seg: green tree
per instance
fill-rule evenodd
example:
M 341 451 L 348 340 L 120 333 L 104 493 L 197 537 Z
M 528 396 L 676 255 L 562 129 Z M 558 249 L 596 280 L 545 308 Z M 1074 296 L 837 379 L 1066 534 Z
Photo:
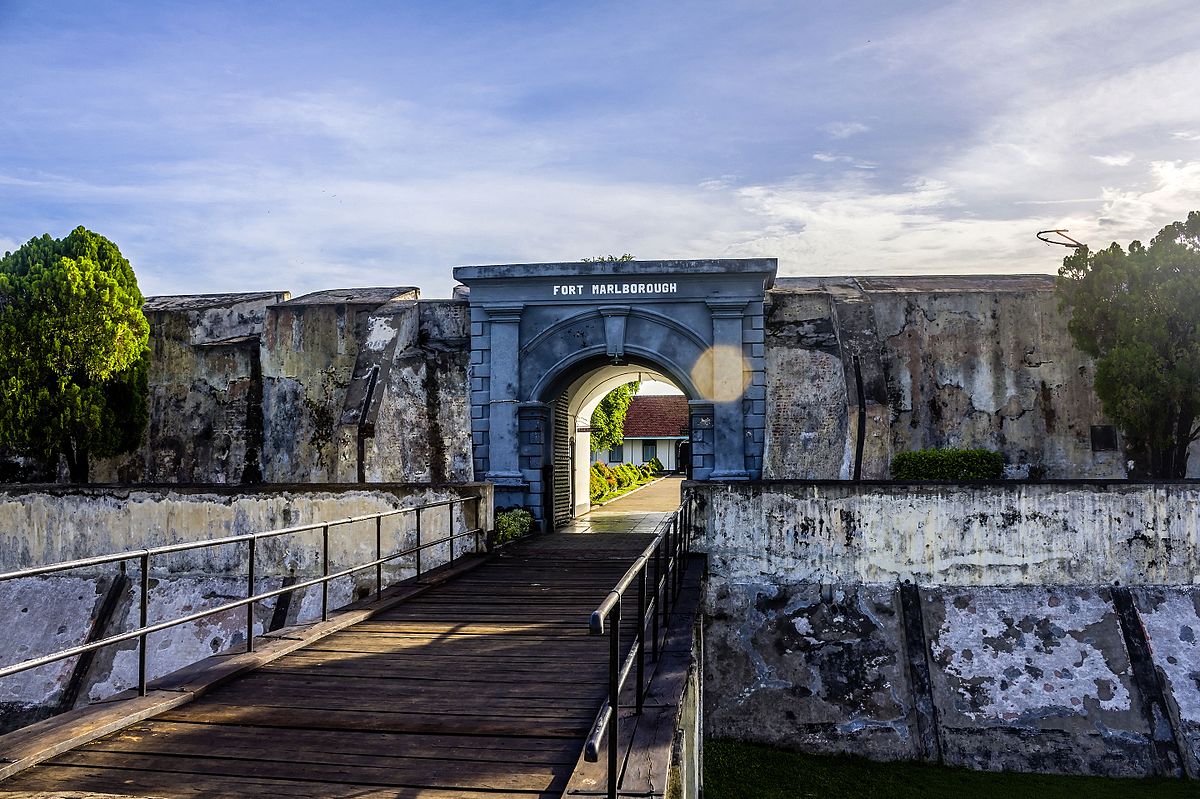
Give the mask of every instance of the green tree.
M 586 257 L 581 260 L 585 263 L 612 263 L 634 261 L 634 256 L 628 253 L 625 253 L 620 256 L 615 256 L 611 254 L 603 256 L 593 257 Z
M 610 449 L 621 444 L 624 438 L 624 427 L 627 410 L 633 397 L 637 392 L 640 384 L 635 381 L 618 387 L 609 392 L 599 403 L 593 412 L 591 419 L 591 431 L 590 445 L 593 452 Z
M 1133 476 L 1163 478 L 1185 477 L 1189 445 L 1200 436 L 1197 418 L 1200 413 L 1200 212 L 1193 212 L 1184 221 L 1165 226 L 1147 247 L 1134 240 L 1126 252 L 1116 243 L 1094 253 L 1083 247 L 1065 259 L 1059 271 L 1058 288 L 1064 307 L 1071 311 L 1069 330 L 1077 346 L 1096 360 L 1095 388 L 1107 416 L 1124 432 L 1128 457 L 1134 461 Z
M 148 342 L 149 328 L 142 310 L 143 300 L 132 267 L 112 242 L 80 226 L 62 240 L 43 235 L 0 259 L 0 447 L 51 465 L 64 455 L 72 481 L 87 481 L 89 456 L 111 456 L 138 448 L 147 423 Z

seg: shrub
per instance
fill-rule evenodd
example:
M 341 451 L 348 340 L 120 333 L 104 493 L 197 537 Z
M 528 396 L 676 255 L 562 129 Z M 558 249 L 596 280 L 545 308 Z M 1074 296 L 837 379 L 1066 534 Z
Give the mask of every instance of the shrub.
M 601 500 L 604 495 L 608 493 L 609 487 L 607 480 L 593 469 L 590 475 L 589 484 L 589 493 L 590 499 L 593 503 Z
M 661 473 L 665 470 L 664 466 L 657 456 L 647 462 L 647 465 L 651 467 L 656 474 Z
M 891 470 L 895 480 L 970 480 L 997 479 L 1003 478 L 1004 458 L 999 452 L 982 449 L 928 449 L 901 453 L 893 459 Z
M 497 513 L 495 519 L 495 544 L 503 544 L 528 534 L 532 525 L 533 517 L 530 512 L 522 508 L 514 508 Z

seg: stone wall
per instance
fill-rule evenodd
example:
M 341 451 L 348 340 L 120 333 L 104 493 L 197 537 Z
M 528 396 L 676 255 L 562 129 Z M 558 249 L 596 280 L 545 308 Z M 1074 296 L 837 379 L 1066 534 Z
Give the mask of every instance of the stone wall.
M 688 484 L 698 500 L 700 547 L 708 553 L 705 712 L 707 733 L 820 752 L 849 752 L 880 759 L 921 759 L 966 767 L 1123 776 L 1200 774 L 1200 541 L 1200 483 L 1159 484 L 1095 483 L 956 485 L 769 483 L 722 486 Z
M 472 479 L 467 374 L 469 353 L 467 304 L 458 300 L 418 301 L 415 288 L 331 290 L 289 300 L 287 292 L 148 298 L 145 308 L 151 327 L 149 422 L 145 443 L 137 453 L 93 462 L 91 472 L 93 482 L 221 484 L 356 482 L 446 482 Z
M 891 457 L 898 452 L 933 447 L 984 447 L 1004 453 L 1012 477 L 1111 478 L 1126 476 L 1120 438 L 1115 450 L 1093 450 L 1092 428 L 1109 425 L 1092 388 L 1094 370 L 1091 360 L 1074 348 L 1049 275 L 1016 276 L 872 278 L 780 278 L 767 296 L 768 425 L 764 477 L 770 479 L 844 479 L 853 477 L 857 461 L 862 479 L 888 478 Z M 1200 442 L 1189 462 L 1189 476 L 1200 476 Z M 863 416 L 862 457 L 858 457 L 859 415 Z
M 34 487 L 0 492 L 0 572 L 153 546 L 238 535 L 355 516 L 460 497 L 481 497 L 484 529 L 490 528 L 491 489 L 485 485 L 433 486 L 393 485 L 295 487 L 267 490 L 211 488 L 191 491 L 161 487 L 78 489 Z M 116 563 L 38 577 L 0 582 L 0 607 L 6 608 L 5 623 L 0 630 L 0 666 L 15 663 L 135 627 L 139 611 L 139 563 L 135 557 L 123 566 Z M 0 732 L 126 689 L 136 683 L 136 642 L 102 649 L 90 663 L 74 658 L 0 680 Z M 248 588 L 246 544 L 234 544 L 153 558 L 151 566 L 151 623 L 246 597 Z M 148 636 L 148 669 L 152 679 L 209 655 L 245 644 L 246 611 L 239 609 Z M 322 574 L 320 529 L 261 540 L 256 551 L 257 592 Z M 256 606 L 256 633 L 319 617 L 320 589 L 312 586 L 285 598 L 265 600 Z M 330 529 L 330 568 L 334 571 L 375 558 L 375 523 L 363 522 Z M 444 537 L 452 524 L 457 532 L 479 526 L 473 501 L 449 511 L 444 507 L 422 511 L 423 541 Z M 373 568 L 330 584 L 331 607 L 337 607 L 375 590 Z M 382 529 L 384 551 L 396 551 L 415 544 L 414 513 L 385 518 Z M 411 555 L 384 567 L 385 585 L 415 573 Z M 441 544 L 423 552 L 422 566 L 428 568 L 448 560 L 449 548 Z M 471 538 L 456 543 L 456 555 L 474 549 Z
M 285 292 L 147 298 L 144 308 L 150 326 L 149 421 L 144 444 L 136 454 L 93 461 L 90 476 L 97 482 L 255 483 L 261 480 L 260 463 L 262 439 L 262 384 L 258 345 L 268 307 L 289 297 Z

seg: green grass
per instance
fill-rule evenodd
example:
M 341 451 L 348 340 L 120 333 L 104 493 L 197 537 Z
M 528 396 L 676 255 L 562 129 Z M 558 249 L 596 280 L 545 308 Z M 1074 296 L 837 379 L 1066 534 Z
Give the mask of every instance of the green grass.
M 802 799 L 807 796 L 822 799 L 994 799 L 1170 799 L 1200 796 L 1200 782 L 1165 779 L 1142 780 L 1004 773 L 989 773 L 911 763 L 878 763 L 859 758 L 806 755 L 763 746 L 723 740 L 706 740 L 704 754 L 705 799 Z

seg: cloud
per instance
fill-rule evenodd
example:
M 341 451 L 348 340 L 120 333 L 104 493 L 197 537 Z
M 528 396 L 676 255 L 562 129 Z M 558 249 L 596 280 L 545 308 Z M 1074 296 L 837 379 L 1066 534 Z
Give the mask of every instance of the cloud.
M 863 123 L 855 121 L 853 122 L 832 122 L 824 125 L 822 129 L 834 139 L 843 139 L 869 131 L 870 127 Z
M 823 163 L 843 163 L 848 164 L 858 169 L 874 169 L 876 164 L 846 155 L 835 154 L 826 152 L 817 152 L 812 155 L 813 159 Z
M 1133 158 L 1132 154 L 1124 153 L 1126 154 L 1102 155 L 1093 155 L 1092 158 L 1102 164 L 1107 166 L 1120 167 L 1128 166 L 1132 162 Z
M 1200 132 L 1194 131 L 1176 131 L 1171 133 L 1171 138 L 1178 140 L 1193 142 L 1200 142 Z

